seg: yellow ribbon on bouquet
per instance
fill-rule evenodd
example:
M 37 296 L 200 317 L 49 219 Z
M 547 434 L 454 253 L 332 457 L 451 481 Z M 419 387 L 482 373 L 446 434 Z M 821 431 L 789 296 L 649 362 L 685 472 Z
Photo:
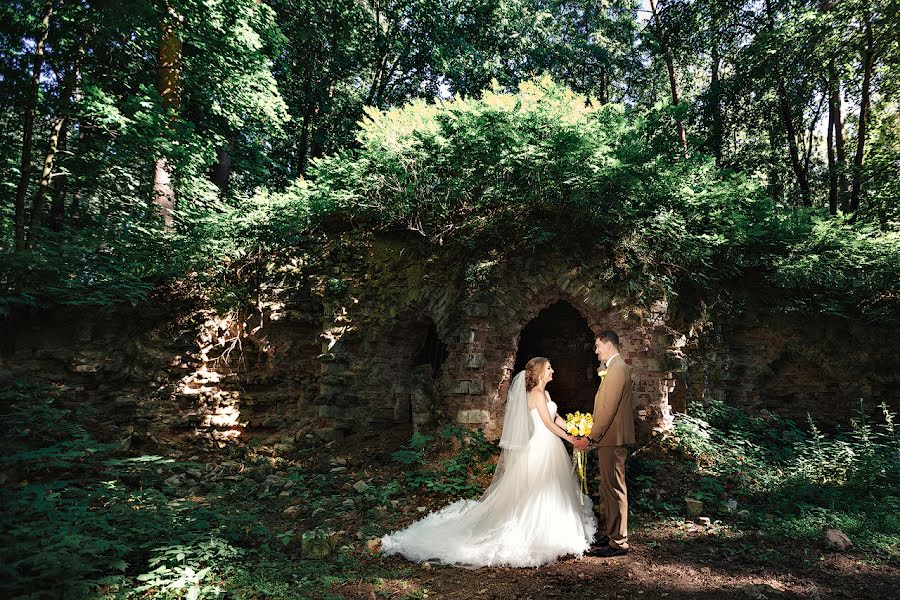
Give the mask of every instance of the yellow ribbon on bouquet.
M 567 414 L 565 419 L 566 431 L 571 435 L 579 437 L 583 437 L 588 436 L 591 432 L 593 424 L 593 419 L 592 414 L 577 412 Z M 579 479 L 581 492 L 579 498 L 583 506 L 584 497 L 588 491 L 586 475 L 586 467 L 587 459 L 585 451 L 576 450 L 572 453 L 573 467 Z

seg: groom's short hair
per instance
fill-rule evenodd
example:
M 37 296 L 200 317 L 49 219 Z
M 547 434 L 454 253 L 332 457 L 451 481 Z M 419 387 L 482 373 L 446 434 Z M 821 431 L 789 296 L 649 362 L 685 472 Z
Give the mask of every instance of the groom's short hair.
M 618 348 L 619 346 L 619 337 L 614 331 L 610 330 L 603 330 L 599 335 L 597 339 L 602 342 L 609 342 Z

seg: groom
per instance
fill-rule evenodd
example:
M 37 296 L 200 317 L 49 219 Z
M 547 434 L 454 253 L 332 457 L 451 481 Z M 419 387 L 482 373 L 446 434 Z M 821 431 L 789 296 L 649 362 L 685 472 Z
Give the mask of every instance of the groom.
M 606 330 L 599 335 L 595 342 L 595 351 L 606 371 L 595 397 L 592 432 L 589 437 L 591 446 L 599 447 L 599 468 L 601 480 L 601 493 L 606 515 L 606 534 L 598 539 L 595 547 L 589 552 L 588 556 L 610 557 L 628 554 L 627 527 L 628 503 L 624 472 L 628 445 L 635 443 L 632 397 L 631 369 L 619 353 L 619 338 L 615 332 Z

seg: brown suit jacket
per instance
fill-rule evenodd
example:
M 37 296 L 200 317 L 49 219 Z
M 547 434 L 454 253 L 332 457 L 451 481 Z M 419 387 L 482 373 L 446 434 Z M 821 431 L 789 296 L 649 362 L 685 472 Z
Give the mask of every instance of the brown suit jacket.
M 623 446 L 635 443 L 634 422 L 632 403 L 632 391 L 631 368 L 620 355 L 614 357 L 607 368 L 607 375 L 603 380 L 595 396 L 592 432 L 590 436 L 598 446 Z

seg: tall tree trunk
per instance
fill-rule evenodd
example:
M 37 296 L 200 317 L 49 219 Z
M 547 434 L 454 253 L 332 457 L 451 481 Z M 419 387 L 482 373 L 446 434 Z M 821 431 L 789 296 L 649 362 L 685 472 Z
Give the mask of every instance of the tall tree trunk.
M 847 163 L 842 111 L 841 86 L 833 58 L 831 64 L 833 86 L 831 90 L 830 107 L 833 113 L 836 160 L 836 164 L 838 179 L 838 201 L 841 211 L 845 213 L 849 212 L 849 183 L 847 175 Z
M 80 73 L 81 64 L 86 48 L 88 37 L 85 33 L 81 38 L 70 70 L 66 76 L 60 96 L 60 104 L 57 115 L 53 119 L 40 181 L 33 202 L 26 244 L 26 249 L 34 249 L 43 216 L 45 199 L 50 187 L 54 164 L 58 151 L 60 142 L 64 143 L 71 107 Z
M 829 135 L 833 135 L 835 157 L 829 159 L 829 167 L 830 187 L 829 204 L 831 208 L 832 198 L 836 204 L 835 209 L 831 214 L 835 214 L 838 207 L 845 213 L 849 211 L 849 184 L 847 176 L 847 168 L 842 111 L 841 88 L 834 57 L 832 57 L 829 64 Z
M 25 200 L 27 193 L 31 171 L 31 159 L 34 121 L 40 82 L 40 78 L 44 57 L 44 50 L 49 31 L 49 24 L 53 9 L 53 0 L 48 0 L 44 4 L 41 20 L 41 25 L 36 39 L 31 81 L 27 96 L 23 124 L 23 136 L 20 169 L 20 175 L 15 198 L 15 249 L 19 251 L 25 249 Z
M 167 5 L 166 9 L 167 13 L 160 24 L 161 38 L 157 64 L 157 88 L 162 100 L 162 106 L 167 112 L 179 110 L 181 101 L 181 65 L 182 42 L 178 32 L 182 19 Z M 154 163 L 153 178 L 153 201 L 163 219 L 165 230 L 170 231 L 174 229 L 174 218 L 173 214 L 176 200 L 174 187 L 172 181 L 171 167 L 165 157 L 158 157 Z
M 783 77 L 779 75 L 777 85 L 777 93 L 780 111 L 785 128 L 787 137 L 790 163 L 798 182 L 802 202 L 804 206 L 811 206 L 811 195 L 807 173 L 801 161 L 796 129 Z
M 365 104 L 368 106 L 377 106 L 376 98 L 379 88 L 383 89 L 383 85 L 381 82 L 388 64 L 389 54 L 391 43 L 393 24 L 389 23 L 386 28 L 382 23 L 381 12 L 381 3 L 375 3 L 375 26 L 379 31 L 376 40 L 376 46 L 378 46 L 379 58 L 378 65 L 375 70 Z
M 827 154 L 829 181 L 829 211 L 831 215 L 836 215 L 838 206 L 838 176 L 835 158 L 834 142 L 835 114 L 832 98 L 832 91 L 834 84 L 833 79 L 829 78 L 829 106 L 827 132 Z
M 67 187 L 66 182 L 67 177 L 63 171 L 55 175 L 53 179 L 53 192 L 48 225 L 51 230 L 57 232 L 61 230 L 65 217 L 65 200 Z M 64 155 L 67 149 L 68 127 L 64 127 L 60 133 L 58 145 L 58 152 Z
M 783 75 L 778 70 L 776 92 L 778 100 L 779 109 L 787 136 L 790 164 L 797 180 L 803 205 L 811 207 L 811 195 L 807 173 L 801 161 L 796 129 Z M 774 31 L 774 15 L 770 0 L 766 0 L 766 8 L 768 19 L 768 24 L 767 28 L 770 33 Z
M 32 208 L 25 246 L 26 250 L 32 250 L 35 246 L 36 241 L 44 208 L 44 200 L 46 196 L 46 192 L 50 185 L 52 170 L 57 151 L 58 143 L 66 118 L 58 116 L 53 119 L 40 181 L 38 189 L 33 200 Z
M 863 69 L 864 70 L 859 113 L 857 143 L 849 205 L 849 212 L 857 212 L 860 207 L 860 199 L 862 183 L 862 172 L 864 157 L 865 141 L 869 123 L 871 95 L 871 82 L 875 59 L 874 37 L 872 28 L 871 17 L 868 8 L 864 8 L 864 25 L 866 45 L 862 53 Z
M 723 149 L 724 125 L 722 122 L 722 114 L 720 98 L 720 73 L 721 59 L 718 47 L 718 41 L 714 39 L 712 47 L 711 81 L 710 86 L 710 92 L 712 108 L 712 147 L 716 161 L 716 165 L 721 167 L 723 162 Z
M 225 146 L 218 148 L 217 153 L 217 160 L 212 170 L 211 177 L 212 182 L 219 188 L 220 192 L 224 193 L 227 189 L 230 178 L 232 162 L 231 153 L 234 143 L 234 138 L 232 137 Z
M 313 106 L 311 100 L 305 109 L 301 126 L 300 139 L 298 143 L 298 156 L 297 163 L 298 175 L 302 176 L 306 174 L 309 152 L 309 140 Z
M 668 44 L 668 40 L 659 18 L 656 0 L 650 0 L 651 9 L 654 19 L 661 49 L 664 55 L 670 84 L 672 100 L 673 105 L 677 107 L 680 102 L 679 92 L 677 82 L 674 66 L 674 59 Z M 686 135 L 684 125 L 681 119 L 676 119 L 677 134 L 684 154 L 687 156 L 687 152 Z

